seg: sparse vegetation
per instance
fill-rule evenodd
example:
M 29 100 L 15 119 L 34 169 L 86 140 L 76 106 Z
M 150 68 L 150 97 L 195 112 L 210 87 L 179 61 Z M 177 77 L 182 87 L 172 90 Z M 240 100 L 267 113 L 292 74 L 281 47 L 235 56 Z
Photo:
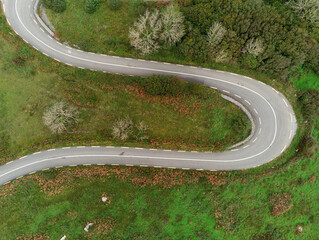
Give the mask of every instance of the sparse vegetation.
M 57 13 L 61 13 L 65 11 L 66 9 L 66 4 L 65 0 L 42 0 L 43 3 L 45 7 L 50 9 Z

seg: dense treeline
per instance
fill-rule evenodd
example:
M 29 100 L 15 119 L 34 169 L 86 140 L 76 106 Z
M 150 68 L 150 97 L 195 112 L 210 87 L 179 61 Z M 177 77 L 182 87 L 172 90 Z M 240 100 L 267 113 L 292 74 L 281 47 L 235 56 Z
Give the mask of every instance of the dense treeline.
M 312 69 L 319 74 L 319 65 L 318 61 L 319 51 L 318 41 L 319 37 L 319 33 L 318 24 L 307 21 L 300 20 L 288 4 L 279 4 L 275 7 L 272 2 L 265 3 L 261 1 L 215 0 L 184 0 L 178 2 L 185 17 L 186 33 L 182 40 L 177 46 L 179 53 L 193 61 L 208 62 L 212 61 L 236 64 L 240 64 L 251 69 L 261 71 L 284 80 L 290 77 L 295 77 L 298 73 L 300 67 L 305 66 Z M 226 30 L 218 44 L 210 45 L 207 36 L 216 22 Z M 218 33 L 217 28 L 214 33 Z

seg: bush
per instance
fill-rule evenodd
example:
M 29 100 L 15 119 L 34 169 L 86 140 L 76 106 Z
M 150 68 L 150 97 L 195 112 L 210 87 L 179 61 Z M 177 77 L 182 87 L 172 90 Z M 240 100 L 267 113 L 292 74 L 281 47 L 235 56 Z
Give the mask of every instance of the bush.
M 78 122 L 79 121 L 78 117 L 79 113 L 75 107 L 69 106 L 67 105 L 63 102 L 58 102 L 51 107 L 45 112 L 43 116 L 44 124 L 54 133 L 61 133 L 69 127 Z
M 101 1 L 99 0 L 86 0 L 84 9 L 86 10 L 84 11 L 90 14 L 94 13 L 98 8 L 100 5 Z
M 140 82 L 140 86 L 141 84 L 145 89 L 148 94 L 155 95 L 165 95 L 169 94 L 170 95 L 175 96 L 181 93 L 185 88 L 185 84 L 180 80 L 176 77 L 160 75 L 153 75 L 149 78 L 147 78 Z
M 127 118 L 123 119 L 120 119 L 116 121 L 113 125 L 112 129 L 112 133 L 113 137 L 118 139 L 122 141 L 125 141 L 129 139 L 132 133 L 133 129 L 133 123 L 131 119 Z
M 122 1 L 120 0 L 108 0 L 108 6 L 110 10 L 115 11 L 120 9 L 122 5 Z
M 64 11 L 65 11 L 66 7 L 66 3 L 65 0 L 44 0 L 42 1 L 45 7 L 50 9 L 54 11 L 55 12 L 60 13 Z

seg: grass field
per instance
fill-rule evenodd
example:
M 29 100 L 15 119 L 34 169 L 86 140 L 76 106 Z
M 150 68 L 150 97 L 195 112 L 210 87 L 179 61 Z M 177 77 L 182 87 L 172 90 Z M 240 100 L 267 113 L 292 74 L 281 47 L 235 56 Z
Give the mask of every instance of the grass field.
M 269 168 L 265 171 L 207 172 L 141 168 L 109 167 L 79 167 L 51 170 L 26 177 L 0 188 L 0 234 L 4 240 L 23 236 L 27 239 L 58 239 L 64 235 L 69 239 L 290 239 L 316 239 L 319 233 L 319 208 L 318 201 L 319 190 L 318 171 L 318 152 L 313 159 L 302 159 L 295 165 L 279 173 L 277 168 Z M 82 230 L 89 221 L 96 224 L 87 233 Z M 313 135 L 319 140 L 319 120 Z M 105 204 L 101 200 L 101 196 L 107 196 L 108 200 Z M 297 230 L 297 226 L 302 226 L 304 230 L 301 234 Z
M 291 146 L 284 155 L 272 162 L 261 167 L 244 171 L 224 172 L 202 172 L 160 169 L 115 167 L 79 167 L 51 170 L 25 177 L 0 188 L 0 239 L 60 239 L 64 234 L 69 239 L 287 239 L 315 239 L 319 236 L 318 171 L 319 151 L 311 158 L 304 157 L 301 152 L 300 142 L 307 124 L 301 113 L 301 108 L 292 85 L 284 85 L 263 75 L 234 68 L 235 72 L 253 76 L 270 84 L 285 94 L 293 105 L 298 119 L 298 132 Z M 203 104 L 205 109 L 199 108 L 190 116 L 169 104 L 170 99 L 165 98 L 161 99 L 145 98 L 135 93 L 140 87 L 136 85 L 136 78 L 132 78 L 74 69 L 55 62 L 30 48 L 16 36 L 11 35 L 2 13 L 0 19 L 0 48 L 2 52 L 0 56 L 0 133 L 6 134 L 5 153 L 0 158 L 2 163 L 43 148 L 50 148 L 54 146 L 93 144 L 113 144 L 162 147 L 167 140 L 171 143 L 165 147 L 192 149 L 205 149 L 204 140 L 217 141 L 209 138 L 215 135 L 217 128 L 228 127 L 230 132 L 222 131 L 227 136 L 221 136 L 225 141 L 217 144 L 216 149 L 239 140 L 231 137 L 235 133 L 231 129 L 232 121 L 224 121 L 223 116 L 232 119 L 242 116 L 243 122 L 247 121 L 246 117 L 230 104 L 222 100 L 217 92 L 209 91 L 208 99 L 189 96 L 185 99 L 176 100 L 180 105 L 186 102 Z M 62 99 L 80 107 L 82 122 L 71 132 L 61 136 L 51 135 L 42 122 L 42 115 L 47 106 Z M 118 108 L 125 115 L 129 115 L 136 122 L 156 116 L 156 121 L 149 122 L 155 144 L 130 141 L 126 143 L 112 141 L 108 127 L 118 115 Z M 319 141 L 319 123 L 317 119 L 312 135 Z M 96 223 L 87 234 L 82 230 L 88 222 Z M 184 131 L 178 132 L 174 126 L 182 124 L 189 127 Z M 250 128 L 244 123 L 241 139 Z M 105 203 L 101 202 L 101 196 L 107 196 L 109 200 Z M 169 118 L 169 122 L 159 113 L 164 112 Z M 297 232 L 297 226 L 303 227 L 303 233 Z M 190 139 L 194 134 L 198 133 L 198 139 Z M 148 109 L 140 115 L 142 108 Z M 170 136 L 174 141 L 163 137 Z

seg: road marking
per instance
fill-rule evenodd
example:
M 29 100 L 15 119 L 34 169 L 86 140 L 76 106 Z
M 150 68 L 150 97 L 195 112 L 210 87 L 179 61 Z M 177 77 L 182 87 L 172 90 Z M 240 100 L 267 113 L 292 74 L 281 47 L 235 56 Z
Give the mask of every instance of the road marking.
M 236 94 L 235 95 L 236 97 L 240 98 L 242 97 Z
M 134 149 L 143 150 L 143 148 L 142 148 L 136 148 Z
M 11 161 L 5 164 L 6 165 L 11 164 L 13 161 Z
M 44 33 L 45 32 L 41 27 L 40 30 Z
M 110 164 L 113 166 L 119 166 L 119 164 Z
M 159 149 L 148 149 L 152 151 L 157 151 Z
M 248 79 L 252 79 L 250 77 L 246 76 L 244 76 L 244 78 Z
M 113 146 L 106 146 L 106 148 L 116 148 Z
M 63 147 L 62 149 L 66 150 L 64 149 L 70 149 L 70 147 Z
M 37 26 L 37 23 L 35 19 L 33 19 L 34 22 Z
M 96 164 L 99 166 L 105 166 L 105 164 Z
M 291 139 L 292 135 L 292 130 L 290 130 L 289 139 Z
M 216 90 L 219 90 L 215 87 L 210 87 Z
M 156 61 L 149 61 L 153 63 L 159 63 Z
M 85 148 L 85 146 L 77 146 L 77 148 Z
M 177 151 L 180 152 L 185 152 L 187 151 L 179 150 Z
M 31 175 L 37 172 L 34 171 L 29 173 L 27 174 L 29 175 Z
M 216 70 L 216 72 L 223 73 L 224 73 L 224 71 Z
M 261 118 L 259 116 L 259 122 L 261 126 L 262 123 Z
M 279 93 L 276 89 L 272 87 L 273 91 L 274 90 L 278 95 Z
M 164 62 L 162 63 L 166 65 L 168 65 L 172 63 Z
M 5 5 L 3 3 L 3 10 L 4 14 L 6 10 L 5 8 Z M 30 9 L 30 4 L 29 7 Z
M 62 168 L 64 166 L 57 166 L 54 168 L 59 169 L 57 168 Z
M 118 56 L 111 56 L 114 58 L 121 58 Z
M 182 170 L 190 170 L 190 168 L 182 168 Z
M 230 151 L 238 151 L 238 149 L 233 149 Z
M 254 107 L 254 111 L 256 112 L 257 115 L 258 113 L 258 112 Z
M 198 67 L 192 66 L 190 66 L 190 68 L 195 69 Z
M 129 149 L 129 147 L 120 147 L 123 149 Z
M 46 171 L 50 169 L 48 168 L 44 168 L 46 169 L 42 169 L 42 171 Z
M 257 136 L 252 142 L 254 143 L 257 139 Z
M 55 149 L 50 149 L 46 151 L 48 151 L 49 152 L 57 150 Z
M 248 145 L 246 145 L 242 148 L 244 149 L 250 146 Z
M 195 169 L 198 171 L 204 171 L 204 169 Z
M 266 85 L 264 82 L 259 81 L 261 84 Z
M 252 104 L 247 100 L 244 101 L 250 105 Z
M 284 98 L 283 100 L 284 102 L 287 107 L 288 107 L 288 105 L 286 101 L 285 100 Z
M 259 135 L 261 133 L 262 129 L 261 127 L 259 130 Z
M 69 167 L 76 167 L 78 165 L 72 164 L 74 165 L 69 165 Z
M 226 90 L 222 90 L 223 92 L 230 93 L 230 92 Z
M 176 167 L 168 167 L 168 169 L 176 169 Z
M 23 159 L 27 157 L 28 156 L 24 156 L 19 159 Z
M 92 164 L 83 164 L 83 166 L 90 166 Z
M 100 148 L 100 146 L 90 146 L 93 148 Z
M 173 150 L 162 150 L 166 152 L 171 152 Z
M 16 180 L 20 179 L 24 176 L 20 176 L 16 178 Z
M 131 167 L 135 165 L 131 164 L 125 164 L 125 166 L 130 166 Z
M 193 153 L 198 153 L 198 151 L 190 151 Z
M 138 61 L 145 62 L 145 60 L 143 59 L 137 59 Z
M 293 122 L 293 117 L 291 113 L 289 113 L 290 115 L 291 122 Z
M 148 165 L 138 165 L 141 167 L 148 167 Z
M 36 155 L 42 152 L 36 152 L 31 155 Z
M 154 166 L 154 168 L 162 168 L 162 166 Z
M 176 66 L 184 67 L 184 66 L 180 64 L 176 64 Z
M 281 152 L 281 154 L 284 152 L 287 146 L 285 145 Z

